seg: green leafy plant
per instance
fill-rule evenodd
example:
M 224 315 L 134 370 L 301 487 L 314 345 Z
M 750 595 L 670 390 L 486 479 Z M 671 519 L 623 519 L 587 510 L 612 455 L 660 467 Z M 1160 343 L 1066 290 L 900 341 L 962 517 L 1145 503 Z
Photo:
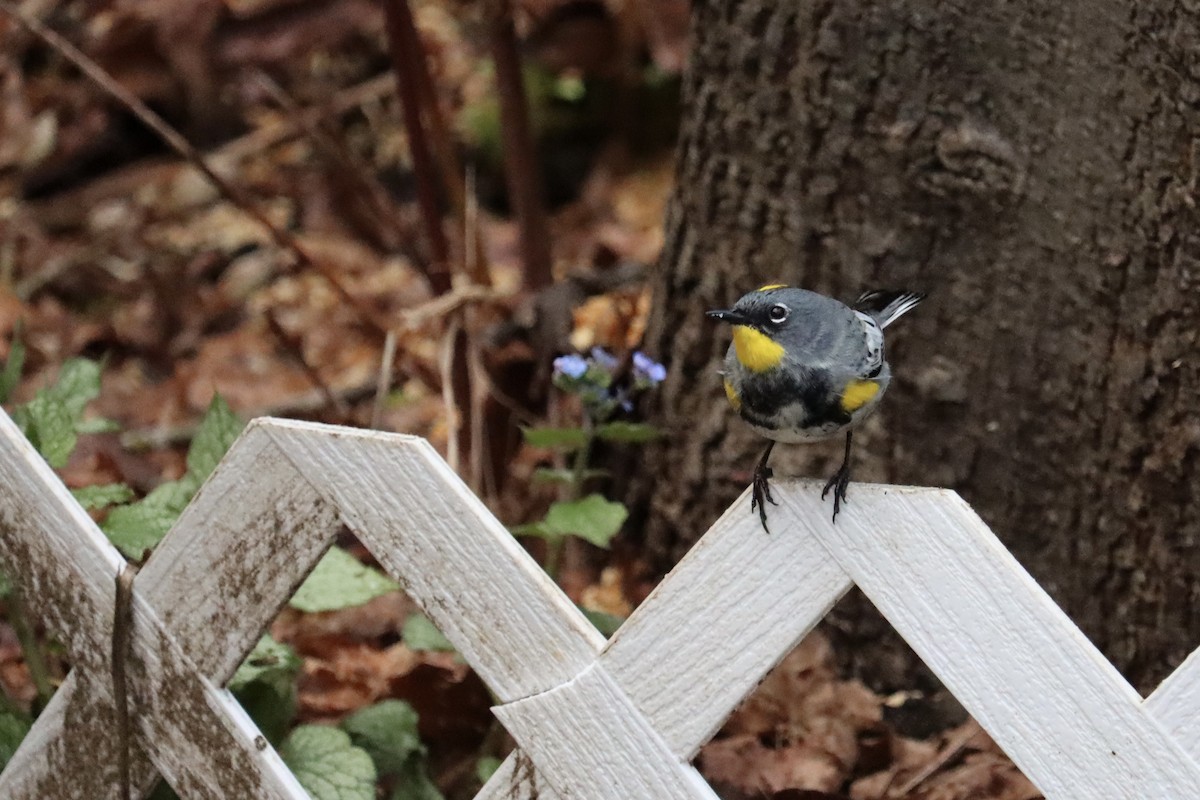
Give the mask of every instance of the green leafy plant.
M 159 543 L 240 433 L 244 426 L 219 395 L 214 395 L 186 455 L 187 470 L 181 478 L 161 484 L 140 500 L 115 507 L 109 511 L 101 527 L 112 542 L 126 557 L 140 560 Z
M 341 728 L 307 725 L 295 727 L 296 683 L 302 661 L 290 646 L 264 635 L 227 685 L 269 740 L 279 745 L 282 756 L 315 800 L 374 800 L 377 775 L 394 787 L 393 797 L 441 800 L 441 795 L 427 777 L 424 764 L 425 750 L 417 735 L 415 711 L 400 701 L 389 700 L 351 715 Z M 140 499 L 123 483 L 96 485 L 72 490 L 83 507 L 105 514 L 100 528 L 127 558 L 142 560 L 163 538 L 245 427 L 221 397 L 214 396 L 187 451 L 185 475 L 165 482 Z M 66 466 L 81 435 L 116 429 L 108 420 L 84 419 L 86 406 L 100 394 L 101 364 L 85 359 L 72 359 L 63 364 L 56 381 L 11 411 L 12 418 L 51 467 Z M 399 587 L 395 581 L 336 546 L 324 555 L 289 603 L 303 612 L 329 611 L 360 605 Z M 0 569 L 0 600 L 4 601 L 39 696 L 34 710 L 45 706 L 53 692 L 44 646 L 35 634 L 15 584 Z M 32 726 L 32 716 L 0 696 L 0 769 L 6 764 Z M 19 382 L 25 351 L 17 339 L 0 374 L 0 401 L 8 400 Z M 174 798 L 170 787 L 160 786 L 153 797 Z M 427 637 L 440 636 L 427 620 Z
M 568 355 L 557 358 L 554 363 L 554 386 L 579 398 L 582 415 L 581 425 L 571 427 L 536 427 L 523 429 L 526 442 L 534 446 L 554 449 L 570 455 L 570 468 L 541 468 L 532 476 L 535 482 L 557 484 L 560 488 L 560 498 L 550 506 L 543 520 L 513 527 L 514 534 L 541 537 L 547 541 L 546 571 L 556 578 L 565 540 L 572 536 L 606 548 L 625 522 L 628 512 L 624 505 L 596 493 L 585 494 L 585 485 L 594 478 L 606 476 L 606 472 L 588 466 L 597 442 L 642 444 L 660 437 L 662 432 L 649 424 L 614 418 L 619 414 L 632 412 L 634 397 L 657 386 L 667 377 L 665 368 L 639 351 L 625 365 L 602 348 L 594 348 L 588 356 Z
M 418 714 L 409 704 L 399 700 L 387 699 L 349 715 L 338 727 L 319 725 L 301 725 L 291 731 L 280 747 L 281 756 L 314 800 L 375 800 L 377 783 L 381 778 L 389 787 L 391 800 L 443 800 L 442 794 L 428 777 L 426 770 L 427 751 L 418 734 Z
M 364 564 L 342 548 L 333 547 L 323 557 L 288 603 L 294 608 L 310 613 L 334 610 L 361 605 L 379 596 L 399 589 L 399 584 L 381 572 Z

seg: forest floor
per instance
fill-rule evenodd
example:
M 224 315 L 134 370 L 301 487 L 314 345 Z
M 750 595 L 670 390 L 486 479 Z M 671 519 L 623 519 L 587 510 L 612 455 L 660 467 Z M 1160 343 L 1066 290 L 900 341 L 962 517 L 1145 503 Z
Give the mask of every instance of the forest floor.
M 513 147 L 504 137 L 490 42 L 496 28 L 477 3 L 424 0 L 412 6 L 444 131 L 431 142 L 437 175 L 456 159 L 472 165 L 463 185 L 438 188 L 453 282 L 437 286 L 438 260 L 406 131 L 381 5 L 367 0 L 207 0 L 68 4 L 31 0 L 16 4 L 74 42 L 119 87 L 161 115 L 201 152 L 225 185 L 216 186 L 63 54 L 0 11 L 0 354 L 7 363 L 19 345 L 26 357 L 10 405 L 30 401 L 75 356 L 101 360 L 101 385 L 88 413 L 115 422 L 114 431 L 83 435 L 59 475 L 72 488 L 122 482 L 139 496 L 188 472 L 187 447 L 215 393 L 243 420 L 271 414 L 423 435 L 444 453 L 507 525 L 535 521 L 556 497 L 556 489 L 533 482 L 539 468 L 565 466 L 554 450 L 521 443 L 516 424 L 562 424 L 579 417 L 573 399 L 548 386 L 553 356 L 600 347 L 624 359 L 640 342 L 650 304 L 646 277 L 662 246 L 664 212 L 670 192 L 679 77 L 686 60 L 687 0 L 661 2 L 652 16 L 631 4 L 519 0 L 514 10 L 535 146 L 546 179 L 553 282 L 537 275 L 506 200 L 503 166 Z M 818 631 L 789 655 L 701 752 L 697 764 L 723 798 L 1035 800 L 1039 793 L 972 721 L 918 739 L 892 720 L 905 693 L 882 695 L 837 674 L 828 642 Z M 454 653 L 409 642 L 414 605 L 398 590 L 353 607 L 321 612 L 282 610 L 270 633 L 298 656 L 293 724 L 333 724 L 386 698 L 405 700 L 416 710 L 431 783 L 446 798 L 472 797 L 488 764 L 512 746 L 492 721 L 488 691 Z M 592 610 L 623 618 L 658 581 L 637 551 L 637 532 L 625 530 L 608 550 L 572 539 L 556 577 L 572 599 Z M 40 701 L 14 627 L 0 620 L 0 685 L 12 705 L 31 712 Z M 470 449 L 464 423 L 491 442 L 486 453 Z M 459 358 L 471 375 L 465 395 L 457 381 Z M 69 666 L 51 655 L 51 676 L 58 681 Z M 539 558 L 546 545 L 523 539 Z

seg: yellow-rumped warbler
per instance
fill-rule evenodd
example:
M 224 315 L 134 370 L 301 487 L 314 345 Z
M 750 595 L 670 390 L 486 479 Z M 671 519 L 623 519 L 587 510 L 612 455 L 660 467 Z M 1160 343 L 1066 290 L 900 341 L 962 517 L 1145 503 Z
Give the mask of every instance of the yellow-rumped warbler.
M 754 471 L 751 511 L 757 507 L 763 527 L 767 531 L 765 502 L 775 503 L 768 488 L 772 472 L 767 463 L 775 442 L 796 443 L 828 439 L 846 431 L 844 462 L 823 488 L 822 499 L 834 489 L 834 521 L 847 494 L 853 429 L 878 406 L 892 375 L 883 354 L 883 329 L 924 300 L 923 293 L 872 291 L 862 294 L 852 307 L 812 291 L 771 284 L 741 297 L 732 309 L 709 311 L 708 316 L 733 324 L 733 340 L 725 359 L 724 388 L 731 406 L 755 431 L 771 440 Z

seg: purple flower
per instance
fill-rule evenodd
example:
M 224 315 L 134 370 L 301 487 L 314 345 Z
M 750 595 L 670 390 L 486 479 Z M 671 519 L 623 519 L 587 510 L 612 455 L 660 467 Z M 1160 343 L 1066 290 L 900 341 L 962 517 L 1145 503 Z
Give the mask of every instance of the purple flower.
M 652 385 L 658 385 L 666 379 L 666 370 L 665 366 L 655 361 L 641 351 L 636 351 L 633 356 L 633 363 L 635 374 L 638 378 L 646 380 Z
M 588 366 L 587 362 L 578 355 L 572 354 L 559 357 L 554 360 L 553 365 L 555 373 L 560 375 L 564 375 L 574 379 L 579 379 L 587 372 Z
M 593 347 L 590 352 L 591 360 L 598 366 L 610 372 L 616 368 L 619 362 L 617 358 L 601 347 Z

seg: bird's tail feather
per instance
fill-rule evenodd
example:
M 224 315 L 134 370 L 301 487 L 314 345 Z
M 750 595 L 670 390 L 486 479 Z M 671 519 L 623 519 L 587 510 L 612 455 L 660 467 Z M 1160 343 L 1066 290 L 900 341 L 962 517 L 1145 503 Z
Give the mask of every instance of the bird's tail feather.
M 902 292 L 879 290 L 872 290 L 861 295 L 855 303 L 854 307 L 869 314 L 875 318 L 881 329 L 885 328 L 904 314 L 916 307 L 926 297 L 926 293 L 914 292 Z

